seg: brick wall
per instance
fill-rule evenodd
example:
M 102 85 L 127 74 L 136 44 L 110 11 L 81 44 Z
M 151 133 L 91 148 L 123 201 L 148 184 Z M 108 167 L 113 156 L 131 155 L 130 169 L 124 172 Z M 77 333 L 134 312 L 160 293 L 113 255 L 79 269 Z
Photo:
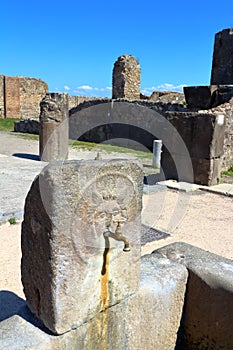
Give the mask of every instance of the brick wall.
M 4 76 L 2 75 L 0 75 L 0 118 L 3 118 L 5 114 L 4 101 Z
M 43 81 L 39 79 L 23 77 L 12 77 L 8 76 L 0 75 L 0 117 L 5 118 L 39 118 L 40 110 L 40 102 L 45 95 L 48 91 L 48 85 Z
M 13 77 L 5 76 L 5 104 L 5 117 L 8 118 L 18 118 L 20 115 L 20 100 L 19 81 L 19 77 Z

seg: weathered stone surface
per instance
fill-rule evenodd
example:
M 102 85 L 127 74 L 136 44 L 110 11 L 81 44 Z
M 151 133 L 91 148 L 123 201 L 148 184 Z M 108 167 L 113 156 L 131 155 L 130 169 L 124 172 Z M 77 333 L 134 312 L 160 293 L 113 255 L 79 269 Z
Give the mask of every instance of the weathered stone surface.
M 4 97 L 4 76 L 2 75 L 0 75 L 0 118 L 4 118 L 5 114 L 5 110 Z
M 233 29 L 225 29 L 215 34 L 215 40 L 213 57 L 211 77 L 211 85 L 218 85 L 220 84 L 225 85 L 229 85 L 233 84 Z
M 166 179 L 175 179 L 181 181 L 193 182 L 204 185 L 212 185 L 217 184 L 221 170 L 221 158 L 224 148 L 225 117 L 223 114 L 191 113 L 192 112 L 182 113 L 171 112 L 166 114 L 168 120 L 174 127 L 174 132 L 171 132 L 169 145 L 170 147 L 169 151 L 165 148 L 163 149 L 161 163 L 162 168 Z M 184 142 L 185 146 L 180 147 L 177 142 L 177 132 Z M 191 162 L 192 168 L 187 165 Z
M 186 102 L 189 108 L 206 109 L 211 108 L 213 104 L 213 93 L 217 90 L 217 86 L 216 85 L 212 86 L 193 86 L 185 87 L 183 88 Z
M 19 77 L 19 81 L 20 107 L 20 117 L 23 118 L 37 118 L 38 120 L 40 113 L 40 103 L 41 101 L 48 92 L 48 85 L 43 80 L 34 78 L 23 77 Z
M 20 116 L 20 86 L 19 77 L 15 77 L 5 76 L 4 79 L 4 93 L 5 113 L 5 117 L 8 118 L 19 118 Z
M 37 350 L 50 350 L 54 349 L 54 340 L 56 340 L 19 316 L 15 315 L 1 322 L 0 323 L 0 350 L 20 350 L 24 349 Z
M 175 131 L 177 131 L 182 138 L 192 158 L 201 158 L 206 159 L 217 158 L 223 155 L 223 148 L 225 125 L 225 119 L 224 115 L 221 115 L 191 112 L 182 113 L 176 112 L 167 112 L 166 116 L 168 121 L 174 126 Z M 182 148 L 177 149 L 176 144 L 176 140 L 177 134 L 171 135 L 170 148 L 174 154 L 183 155 L 187 154 L 186 150 Z
M 112 144 L 124 145 L 126 147 L 145 151 L 146 149 L 153 150 L 153 140 L 159 138 L 167 139 L 165 143 L 169 143 L 170 135 L 170 131 L 164 130 L 168 124 L 163 114 L 166 109 L 174 110 L 179 110 L 180 105 L 169 104 L 165 109 L 165 104 L 151 102 L 142 100 L 132 101 L 119 99 L 117 100 L 101 99 L 103 100 L 90 101 L 86 102 L 70 111 L 69 124 L 69 138 L 97 142 L 103 142 L 107 140 Z
M 233 309 L 233 261 L 192 246 L 184 243 L 175 243 L 154 251 L 157 256 L 167 257 L 173 261 L 179 262 L 188 268 L 189 274 L 181 332 L 182 336 L 179 349 L 191 350 L 202 349 L 218 349 L 231 350 L 233 346 L 232 319 Z
M 217 107 L 212 109 L 207 112 L 218 114 L 224 114 L 226 118 L 226 124 L 224 138 L 224 153 L 222 157 L 221 156 L 222 162 L 222 170 L 228 170 L 233 163 L 233 97 L 229 102 Z
M 208 109 L 213 108 L 222 104 L 229 101 L 233 95 L 233 85 L 212 85 L 208 86 L 198 86 L 184 87 L 185 98 L 188 108 L 195 109 Z
M 190 158 L 183 155 L 171 154 L 163 152 L 162 154 L 161 165 L 165 179 L 174 179 L 178 181 L 184 181 L 198 184 L 203 185 L 210 186 L 218 184 L 220 178 L 221 168 L 221 158 L 212 159 L 194 158 Z M 192 168 L 189 166 L 189 162 L 191 162 Z
M 48 162 L 59 160 L 63 160 L 67 159 L 68 155 L 68 95 L 66 94 L 54 93 L 50 93 L 52 94 L 47 94 L 40 104 L 41 108 L 40 119 L 40 137 L 39 141 L 40 153 L 40 160 Z
M 185 99 L 184 94 L 180 92 L 162 91 L 155 91 L 148 97 L 149 101 L 153 101 L 157 103 L 161 102 L 164 103 L 177 104 L 179 103 L 183 105 L 185 101 Z
M 115 161 L 84 161 L 62 162 L 52 163 L 45 168 L 33 184 L 26 200 L 24 221 L 22 227 L 22 280 L 27 301 L 30 309 L 43 321 L 45 325 L 55 333 L 63 333 L 84 323 L 101 311 L 119 302 L 136 291 L 139 285 L 140 229 L 141 198 L 143 183 L 142 170 L 138 163 L 127 161 Z M 123 235 L 128 239 L 131 251 L 123 252 L 124 243 L 104 236 L 104 232 L 115 232 L 117 227 L 117 220 L 126 220 L 123 225 Z
M 48 85 L 43 81 L 39 79 L 18 76 L 16 77 L 12 77 L 0 75 L 0 115 L 5 118 L 39 118 L 40 108 L 39 103 L 48 91 Z
M 114 64 L 112 82 L 112 96 L 114 99 L 119 98 L 126 98 L 131 100 L 136 99 L 140 99 L 140 91 L 141 71 L 140 66 L 136 58 L 131 55 L 121 55 Z
M 210 107 L 215 107 L 223 104 L 230 101 L 230 100 L 233 96 L 233 85 L 219 85 L 214 97 L 214 101 L 212 106 Z
M 30 349 L 35 349 L 39 339 L 41 340 L 40 349 L 50 349 L 50 346 L 55 349 L 70 350 L 107 350 L 118 349 L 133 350 L 137 349 L 158 350 L 170 350 L 175 348 L 182 311 L 187 280 L 187 270 L 184 266 L 163 258 L 159 258 L 154 255 L 149 255 L 142 258 L 141 263 L 141 278 L 140 289 L 135 293 L 118 304 L 107 309 L 97 315 L 92 319 L 78 328 L 60 336 L 53 336 L 43 333 L 41 336 L 41 331 L 35 328 L 30 324 L 16 316 L 8 320 L 8 325 L 6 328 L 6 323 L 0 323 L 0 335 L 3 328 L 6 330 L 2 347 L 4 350 L 8 348 L 8 344 L 12 344 L 11 340 L 14 339 L 14 346 L 11 350 L 17 350 L 22 349 L 24 345 L 30 346 Z M 19 330 L 9 335 L 7 331 L 11 331 L 13 326 Z M 20 331 L 23 333 L 18 341 L 17 336 Z M 21 346 L 17 348 L 17 342 Z
M 39 134 L 40 124 L 38 119 L 25 119 L 27 120 L 23 120 L 14 122 L 14 130 L 15 132 L 26 133 L 35 134 Z

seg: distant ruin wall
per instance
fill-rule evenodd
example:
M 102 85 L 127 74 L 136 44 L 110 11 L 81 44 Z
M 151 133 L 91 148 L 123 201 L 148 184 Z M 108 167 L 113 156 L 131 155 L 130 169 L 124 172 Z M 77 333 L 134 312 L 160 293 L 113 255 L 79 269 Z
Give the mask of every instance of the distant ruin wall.
M 215 36 L 215 40 L 213 57 L 211 77 L 211 85 L 229 85 L 233 84 L 233 29 L 231 28 L 229 29 L 225 29 L 219 32 Z
M 224 138 L 224 153 L 222 157 L 222 170 L 228 170 L 233 164 L 233 97 L 230 101 L 212 109 L 204 110 L 201 112 L 212 114 L 212 113 L 217 114 L 221 114 L 225 115 L 226 119 L 226 124 Z
M 5 76 L 4 79 L 5 80 L 4 87 L 5 110 L 5 117 L 8 118 L 15 118 L 20 117 L 20 100 L 19 77 L 11 77 Z
M 0 118 L 4 117 L 5 113 L 4 102 L 4 76 L 2 75 L 0 75 Z
M 112 85 L 113 89 L 113 93 L 112 98 L 125 98 L 133 100 L 134 99 L 140 99 L 140 89 L 141 71 L 140 66 L 136 58 L 131 55 L 121 55 L 117 60 L 114 65 L 113 72 Z
M 40 111 L 39 103 L 48 91 L 48 85 L 43 81 L 39 79 L 34 78 L 20 77 L 13 77 L 0 75 L 0 116 L 3 118 L 21 118 L 25 119 L 30 118 L 38 118 Z
M 187 112 L 188 110 L 181 104 L 177 103 L 173 103 L 153 102 L 146 100 L 142 100 L 132 101 L 125 99 L 120 99 L 116 100 L 110 99 L 97 99 L 95 100 L 85 101 L 76 107 L 70 110 L 70 125 L 74 125 L 76 116 L 75 117 L 76 112 L 81 111 L 86 108 L 92 107 L 99 104 L 106 103 L 128 102 L 142 106 L 147 107 L 154 110 L 162 115 L 167 118 L 168 114 L 165 112 Z M 224 135 L 224 145 L 223 154 L 221 157 L 221 170 L 227 170 L 233 163 L 233 97 L 229 102 L 214 108 L 200 111 L 196 110 L 191 111 L 196 112 L 197 117 L 200 116 L 200 112 L 204 114 L 224 114 L 226 117 L 226 125 Z M 90 138 L 84 140 L 89 141 L 101 142 L 104 140 L 99 140 L 98 128 L 89 131 L 85 136 Z M 152 142 L 150 138 L 146 134 L 145 139 L 141 139 L 141 142 L 144 142 L 146 147 L 152 147 Z M 70 129 L 70 138 L 72 138 L 73 126 Z
M 165 116 L 166 111 L 186 112 L 187 110 L 182 103 L 175 103 L 159 102 L 155 102 L 148 100 L 135 100 L 133 101 L 129 99 L 119 99 L 101 98 L 97 98 L 95 99 L 91 98 L 90 100 L 86 100 L 70 110 L 70 118 L 76 112 L 81 110 L 85 108 L 88 108 L 102 103 L 106 103 L 113 102 L 111 103 L 120 102 L 127 102 L 150 108 L 160 113 Z
M 76 107 L 78 105 L 84 102 L 92 100 L 98 100 L 101 98 L 99 97 L 82 96 L 68 96 L 69 106 L 69 110 Z
M 19 81 L 20 85 L 19 84 L 20 104 L 20 117 L 25 119 L 28 118 L 38 118 L 40 113 L 40 105 L 39 105 L 41 101 L 48 91 L 48 85 L 43 81 L 39 79 L 22 77 L 19 77 Z

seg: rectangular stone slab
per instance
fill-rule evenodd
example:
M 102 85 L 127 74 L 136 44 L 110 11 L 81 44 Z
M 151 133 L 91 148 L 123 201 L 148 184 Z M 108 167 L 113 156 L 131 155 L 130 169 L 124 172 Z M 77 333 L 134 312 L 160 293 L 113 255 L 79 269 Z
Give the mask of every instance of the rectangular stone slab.
M 232 350 L 233 346 L 232 318 L 233 310 L 233 261 L 191 245 L 181 242 L 177 242 L 161 248 L 153 252 L 156 255 L 168 258 L 172 261 L 177 262 L 187 267 L 189 274 L 186 293 L 184 309 L 182 320 L 181 329 L 180 349 L 185 349 L 189 350 L 198 349 L 217 349 Z
M 143 173 L 140 163 L 124 160 L 96 161 L 78 161 L 50 163 L 34 181 L 26 199 L 24 219 L 22 226 L 22 260 L 21 264 L 22 280 L 27 303 L 31 311 L 37 315 L 50 330 L 56 334 L 61 334 L 79 326 L 93 317 L 98 313 L 121 301 L 136 292 L 139 286 L 139 271 L 141 220 L 141 202 L 143 183 Z M 122 235 L 127 238 L 131 251 L 124 252 L 125 243 L 108 236 L 104 237 L 104 232 L 115 233 L 118 225 L 122 226 Z
M 136 350 L 140 349 L 153 350 L 168 350 L 175 349 L 178 331 L 182 314 L 184 300 L 188 273 L 186 268 L 182 265 L 164 258 L 158 257 L 153 254 L 145 256 L 141 259 L 141 265 L 140 288 L 135 294 L 124 300 L 120 303 L 100 313 L 86 323 L 76 329 L 59 336 L 47 334 L 18 316 L 14 316 L 0 324 L 0 340 L 2 335 L 4 336 L 3 340 L 0 344 L 0 349 L 9 349 L 13 350 L 30 349 L 36 349 L 45 350 L 49 349 L 64 350 L 75 350 L 79 349 L 84 350 Z

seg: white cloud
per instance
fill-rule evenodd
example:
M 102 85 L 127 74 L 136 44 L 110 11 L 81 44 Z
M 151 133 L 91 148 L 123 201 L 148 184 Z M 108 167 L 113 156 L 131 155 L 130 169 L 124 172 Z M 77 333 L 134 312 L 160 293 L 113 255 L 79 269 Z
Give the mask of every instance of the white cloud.
M 80 86 L 76 89 L 87 90 L 93 90 L 94 88 L 88 85 L 83 85 L 81 86 Z
M 64 85 L 63 89 L 61 89 L 55 88 L 55 92 L 69 92 L 70 95 L 84 96 L 97 97 L 106 97 L 111 98 L 111 94 L 112 88 L 111 86 L 103 87 L 93 87 L 89 85 L 82 85 L 75 88 L 73 88 L 67 85 Z M 168 91 L 179 92 L 183 92 L 183 87 L 188 85 L 183 84 L 177 85 L 176 85 L 169 83 L 165 83 L 157 86 L 148 87 L 144 88 L 141 89 L 141 93 L 147 96 L 149 96 L 155 91 Z
M 93 87 L 89 85 L 83 85 L 69 91 L 70 94 L 75 95 L 85 96 L 102 97 L 110 97 L 112 88 L 110 87 Z
M 144 88 L 141 90 L 142 94 L 146 95 L 150 95 L 155 91 L 168 91 L 179 92 L 183 92 L 183 87 L 188 85 L 183 84 L 177 85 L 174 85 L 169 83 L 165 83 L 160 85 L 147 88 Z
M 56 87 L 55 89 L 54 89 L 56 93 L 63 93 L 63 91 L 62 91 Z

